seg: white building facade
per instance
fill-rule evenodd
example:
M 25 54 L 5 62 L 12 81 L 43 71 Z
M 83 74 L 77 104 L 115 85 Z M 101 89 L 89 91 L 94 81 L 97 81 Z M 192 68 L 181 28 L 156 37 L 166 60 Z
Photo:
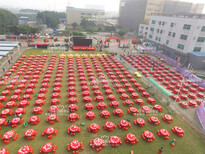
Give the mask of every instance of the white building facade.
M 149 25 L 144 24 L 140 24 L 139 26 L 138 35 L 139 36 L 143 39 L 146 39 L 147 37 L 147 36 L 149 29 Z
M 149 25 L 149 29 L 147 37 L 147 39 L 160 44 L 171 48 L 183 53 L 196 52 L 205 52 L 205 15 L 189 15 L 191 16 L 183 15 L 176 15 L 168 16 L 153 15 L 151 18 Z

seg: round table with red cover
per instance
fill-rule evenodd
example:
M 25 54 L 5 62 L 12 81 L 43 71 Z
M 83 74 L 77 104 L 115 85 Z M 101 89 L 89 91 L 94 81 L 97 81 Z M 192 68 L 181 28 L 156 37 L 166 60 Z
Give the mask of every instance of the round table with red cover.
M 1 150 L 0 148 L 0 154 L 9 154 L 10 153 L 6 148 L 2 148 Z
M 32 99 L 32 96 L 30 94 L 26 94 L 22 96 L 22 100 L 28 100 Z
M 22 147 L 18 150 L 18 154 L 33 154 L 33 150 L 29 145 L 28 147 L 27 145 Z
M 106 108 L 107 108 L 107 104 L 104 102 L 100 102 L 97 104 L 97 108 L 103 110 Z
M 42 153 L 47 154 L 48 154 L 52 152 L 55 152 L 56 150 L 56 146 L 57 145 L 53 146 L 52 142 L 48 142 L 50 143 L 47 143 L 41 147 L 39 154 L 44 154 Z
M 47 118 L 47 120 L 46 121 L 51 124 L 54 124 L 55 122 L 59 122 L 59 120 L 57 116 L 58 115 L 52 114 L 50 114 Z
M 89 127 L 88 125 L 88 131 L 90 132 L 97 133 L 100 129 L 99 125 L 95 123 L 92 123 L 92 125 L 91 123 Z
M 99 95 L 95 97 L 94 100 L 95 101 L 99 102 L 104 101 L 104 100 L 103 96 Z
M 128 133 L 124 139 L 124 141 L 128 144 L 134 145 L 135 144 L 139 142 L 139 141 L 135 135 L 131 133 Z
M 142 135 L 141 134 L 142 139 L 147 141 L 148 142 L 152 142 L 155 138 L 155 137 L 152 132 L 145 130 L 147 131 L 144 131 Z
M 0 129 L 1 131 L 1 126 L 4 125 L 6 121 L 5 118 L 0 118 Z
M 90 146 L 92 149 L 96 149 L 96 152 L 100 152 L 102 149 L 103 148 L 105 147 L 105 143 L 103 139 L 99 138 L 96 138 L 91 141 L 90 142 Z
M 135 104 L 130 100 L 125 100 L 123 103 L 124 106 L 128 106 L 131 107 Z
M 114 131 L 112 130 L 117 128 L 116 127 L 114 123 L 109 121 L 104 124 L 106 125 L 103 125 L 103 127 L 104 129 L 110 131 Z
M 10 90 L 4 90 L 3 92 L 2 90 L 1 96 L 5 96 L 10 95 Z
M 94 109 L 94 108 L 93 104 L 89 103 L 86 103 L 84 107 L 85 110 L 90 111 Z
M 35 102 L 35 106 L 41 106 L 45 104 L 45 101 L 42 99 L 37 99 Z
M 182 108 L 187 109 L 189 108 L 189 104 L 186 102 L 179 102 L 179 104 Z
M 144 103 L 142 99 L 139 98 L 134 101 L 136 104 L 137 104 L 141 106 L 142 104 L 143 106 L 143 102 Z
M 115 109 L 113 112 L 113 114 L 118 116 L 119 117 L 123 116 L 124 113 L 123 112 L 121 109 Z
M 18 95 L 12 95 L 9 100 L 10 101 L 18 101 L 22 98 Z
M 70 112 L 73 113 L 76 111 L 78 111 L 78 106 L 76 104 L 72 104 L 68 106 L 68 110 L 71 109 Z
M 126 90 L 122 88 L 119 88 L 117 91 L 118 94 L 121 93 L 119 94 L 126 93 Z
M 42 113 L 43 111 L 43 109 L 39 106 L 35 107 L 34 107 L 32 111 L 32 115 L 33 114 L 37 115 Z
M 109 143 L 112 147 L 116 147 L 121 145 L 122 144 L 121 139 L 117 136 L 111 136 L 109 139 Z
M 148 99 L 147 97 L 147 102 L 152 105 L 155 103 L 155 99 L 150 97 Z
M 67 133 L 71 135 L 71 136 L 75 136 L 77 134 L 75 133 L 80 133 L 81 131 L 80 127 L 76 125 L 72 125 L 68 128 L 67 129 Z
M 26 94 L 34 94 L 34 90 L 30 88 L 29 89 L 25 89 L 27 90 L 23 93 Z
M 96 90 L 92 93 L 97 96 L 99 95 L 102 95 L 102 92 L 100 90 Z
M 107 91 L 106 89 L 104 93 L 107 95 L 113 94 L 112 90 L 111 89 L 107 89 Z M 101 92 L 101 94 L 102 94 L 102 93 Z
M 112 101 L 109 105 L 111 106 L 109 107 L 117 108 L 119 105 L 120 104 L 116 101 Z
M 69 105 L 69 103 L 72 104 L 78 103 L 78 99 L 75 97 L 70 97 L 67 102 Z
M 8 101 L 4 107 L 5 108 L 11 109 L 12 108 L 17 106 L 17 103 L 14 101 L 9 101 L 9 103 Z
M 53 85 L 53 87 L 62 87 L 62 84 L 59 82 L 55 82 Z
M 26 108 L 24 107 L 28 105 L 31 103 L 27 100 L 21 100 L 23 101 L 19 102 L 18 107 Z
M 197 107 L 197 103 L 195 101 L 191 100 L 188 102 L 189 107 L 190 106 L 193 106 L 195 109 Z
M 172 116 L 168 114 L 165 114 L 162 118 L 162 120 L 168 123 L 168 124 L 172 122 L 173 120 Z
M 110 112 L 106 110 L 103 110 L 100 114 L 101 117 L 107 119 L 110 117 Z
M 155 105 L 154 105 L 153 109 L 158 111 L 159 112 L 163 111 L 162 110 L 162 106 L 161 106 L 157 104 Z
M 169 140 L 170 135 L 168 131 L 169 130 L 163 129 L 159 129 L 157 132 L 157 133 L 159 137 L 162 136 L 163 136 L 163 138 L 167 140 L 168 138 Z
M 39 91 L 39 93 L 44 93 L 44 94 L 48 92 L 48 89 L 46 88 L 41 88 Z
M 53 114 L 58 112 L 59 110 L 58 106 L 54 105 L 53 105 L 50 107 L 49 108 L 48 112 Z
M 26 130 L 24 134 L 24 138 L 26 138 L 28 140 L 33 140 L 37 134 L 37 131 L 34 129 L 30 129 Z
M 67 144 L 67 148 L 68 152 L 74 151 L 72 152 L 75 153 L 79 153 L 78 149 L 79 150 L 80 148 L 82 152 L 84 150 L 83 143 L 78 141 L 79 140 L 74 140 L 69 144 Z
M 19 95 L 23 93 L 21 89 L 17 89 L 14 91 L 14 95 Z
M 150 116 L 152 117 L 148 118 L 148 122 L 151 124 L 154 124 L 155 126 L 160 124 L 160 122 L 158 118 L 154 116 Z
M 136 99 L 140 98 L 139 97 L 138 93 L 134 92 L 131 94 L 131 98 Z
M 121 120 L 119 124 L 118 122 L 118 125 L 119 129 L 122 129 L 127 131 L 130 126 L 131 128 L 131 124 L 129 122 L 125 120 Z
M 95 117 L 95 113 L 91 111 L 87 112 L 85 117 L 90 120 L 93 120 Z
M 80 119 L 78 114 L 76 113 L 71 113 L 69 116 L 68 114 L 67 121 L 74 122 L 76 121 L 74 120 L 79 120 Z
M 61 98 L 61 97 L 60 93 L 56 92 L 55 92 L 53 93 L 52 94 L 52 98 Z
M 21 117 L 18 117 L 11 119 L 11 122 L 10 120 L 12 127 L 16 127 L 18 123 L 19 124 L 22 124 L 23 123 L 23 119 L 19 118 Z
M 33 116 L 29 119 L 28 123 L 32 125 L 36 125 L 40 122 L 40 118 L 37 116 Z
M 149 114 L 150 112 L 150 108 L 147 106 L 142 106 L 140 112 L 141 110 L 141 113 Z
M 53 127 L 48 127 L 43 131 L 42 136 L 48 135 L 47 136 L 48 139 L 52 139 L 53 135 L 52 137 L 53 133 L 55 135 L 57 135 L 57 131 L 58 133 L 57 129 L 56 129 Z
M 94 90 L 99 90 L 100 89 L 99 86 L 95 85 L 93 85 L 91 89 Z
M 136 109 L 138 108 L 133 107 L 130 107 L 127 111 L 128 111 L 128 113 L 132 115 L 135 115 L 140 112 Z
M 5 109 L 1 111 L 0 115 L 2 118 L 6 118 L 9 114 L 11 116 L 13 114 L 13 110 L 11 109 Z
M 0 103 L 5 102 L 7 101 L 7 97 L 5 96 L 0 96 Z
M 136 125 L 140 127 L 142 127 L 146 124 L 145 123 L 144 119 L 140 118 L 136 118 L 138 119 L 134 120 L 134 125 Z
M 1 140 L 6 144 L 9 144 L 11 142 L 9 141 L 12 137 L 14 141 L 16 141 L 18 137 L 18 133 L 17 135 L 15 130 L 11 130 L 11 131 L 6 132 L 3 136 Z
M 129 97 L 126 93 L 122 93 L 120 97 L 122 100 L 126 100 L 130 98 Z
M 173 133 L 178 135 L 179 137 L 183 137 L 184 133 L 184 130 L 180 127 L 176 126 L 172 128 L 171 129 Z
M 89 103 L 93 101 L 92 100 L 90 96 L 86 96 L 84 97 L 83 98 L 83 102 Z

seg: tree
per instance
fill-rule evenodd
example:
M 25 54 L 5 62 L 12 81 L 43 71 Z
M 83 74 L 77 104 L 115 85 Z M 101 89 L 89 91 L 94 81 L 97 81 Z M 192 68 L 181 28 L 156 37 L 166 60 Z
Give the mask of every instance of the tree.
M 115 32 L 116 31 L 116 27 L 114 26 L 106 26 L 105 29 L 105 31 L 110 32 Z
M 18 24 L 18 20 L 17 16 L 10 12 L 4 9 L 0 9 L 0 34 L 4 34 L 8 32 L 8 27 L 13 25 L 17 25 Z
M 74 23 L 71 24 L 74 30 L 76 30 L 76 29 L 78 25 L 75 21 Z
M 38 28 L 37 27 L 33 27 L 26 25 L 12 25 L 14 26 L 9 26 L 8 28 L 9 32 L 16 35 L 23 34 L 32 34 L 30 33 L 34 34 L 38 32 Z
M 97 25 L 92 21 L 89 20 L 85 18 L 84 17 L 81 21 L 80 25 L 86 30 L 86 29 L 90 29 L 95 26 Z
M 121 28 L 119 32 L 117 33 L 121 36 L 119 37 L 123 37 L 127 32 L 127 29 L 125 28 Z
M 37 14 L 37 18 L 38 24 L 46 24 L 48 27 L 52 28 L 56 28 L 57 26 L 60 22 L 59 18 L 65 18 L 66 16 L 66 14 L 61 12 L 49 11 L 42 11 L 44 12 L 40 12 Z

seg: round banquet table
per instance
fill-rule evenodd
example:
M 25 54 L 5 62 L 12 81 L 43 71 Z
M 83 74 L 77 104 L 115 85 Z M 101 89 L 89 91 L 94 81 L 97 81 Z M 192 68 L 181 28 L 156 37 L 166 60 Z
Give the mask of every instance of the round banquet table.
M 103 142 L 105 141 L 100 138 L 95 138 L 95 140 L 94 138 L 92 142 L 95 147 L 100 147 L 104 145 L 102 144 L 106 144 Z
M 70 147 L 72 150 L 76 150 L 80 148 L 81 146 L 80 142 L 78 140 L 74 140 L 70 143 Z
M 109 140 L 110 145 L 111 144 L 115 144 L 112 146 L 118 146 L 116 145 L 121 144 L 121 139 L 117 136 L 111 136 Z
M 4 140 L 8 140 L 13 137 L 14 137 L 14 136 L 16 132 L 12 130 L 7 132 L 3 135 L 2 139 Z
M 48 117 L 49 122 L 50 121 L 54 121 L 54 120 L 58 121 L 58 117 L 54 114 L 50 114 Z
M 10 120 L 12 121 L 10 121 L 12 125 L 16 125 L 16 124 L 20 123 L 21 119 L 22 118 L 17 117 L 12 119 Z
M 79 126 L 75 125 L 71 125 L 69 128 L 69 131 L 72 133 L 76 133 L 80 131 Z
M 94 108 L 93 104 L 89 103 L 86 103 L 84 107 L 85 109 L 89 111 L 93 109 L 94 109 Z
M 25 131 L 24 136 L 25 137 L 31 137 L 36 135 L 37 133 L 35 129 L 29 129 Z
M 145 124 L 145 123 L 144 119 L 141 118 L 137 118 L 134 122 L 135 125 L 139 125 L 139 127 L 143 127 Z
M 43 151 L 41 152 L 47 153 L 51 152 L 53 149 L 53 145 L 50 141 L 50 143 L 48 143 L 42 146 L 41 150 Z
M 136 137 L 134 134 L 128 133 L 126 136 L 127 139 L 129 139 L 127 140 L 131 142 L 136 141 L 137 138 Z
M 149 131 L 144 131 L 144 136 L 148 139 L 153 139 L 154 137 L 153 133 Z
M 104 110 L 104 108 L 107 108 L 107 104 L 105 102 L 101 102 L 97 104 L 97 108 L 100 109 Z
M 18 151 L 18 154 L 28 154 L 33 153 L 33 149 L 29 146 L 25 146 L 21 147 Z
M 1 150 L 0 148 L 0 154 L 9 154 L 9 150 L 8 152 L 6 148 L 2 148 Z
M 91 119 L 95 118 L 95 113 L 91 111 L 90 111 L 86 113 L 86 118 L 89 118 L 89 120 L 93 120 Z
M 52 135 L 55 131 L 55 128 L 53 127 L 49 127 L 45 129 L 44 132 L 44 133 L 48 135 Z
M 68 106 L 68 111 L 70 107 L 71 109 L 72 114 L 73 112 L 78 111 L 78 106 L 76 104 L 72 104 Z
M 93 123 L 88 127 L 89 133 L 91 131 L 95 133 L 97 133 L 97 132 L 100 128 L 98 124 L 94 123 Z

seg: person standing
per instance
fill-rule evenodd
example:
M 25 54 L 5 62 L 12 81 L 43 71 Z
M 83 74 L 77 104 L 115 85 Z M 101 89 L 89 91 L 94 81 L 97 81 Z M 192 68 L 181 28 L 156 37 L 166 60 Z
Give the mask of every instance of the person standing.
M 9 65 L 10 64 L 10 60 L 8 60 Z
M 3 72 L 5 72 L 5 68 L 4 67 L 2 68 Z
M 163 148 L 162 146 L 159 150 L 158 154 L 161 154 L 163 150 Z

